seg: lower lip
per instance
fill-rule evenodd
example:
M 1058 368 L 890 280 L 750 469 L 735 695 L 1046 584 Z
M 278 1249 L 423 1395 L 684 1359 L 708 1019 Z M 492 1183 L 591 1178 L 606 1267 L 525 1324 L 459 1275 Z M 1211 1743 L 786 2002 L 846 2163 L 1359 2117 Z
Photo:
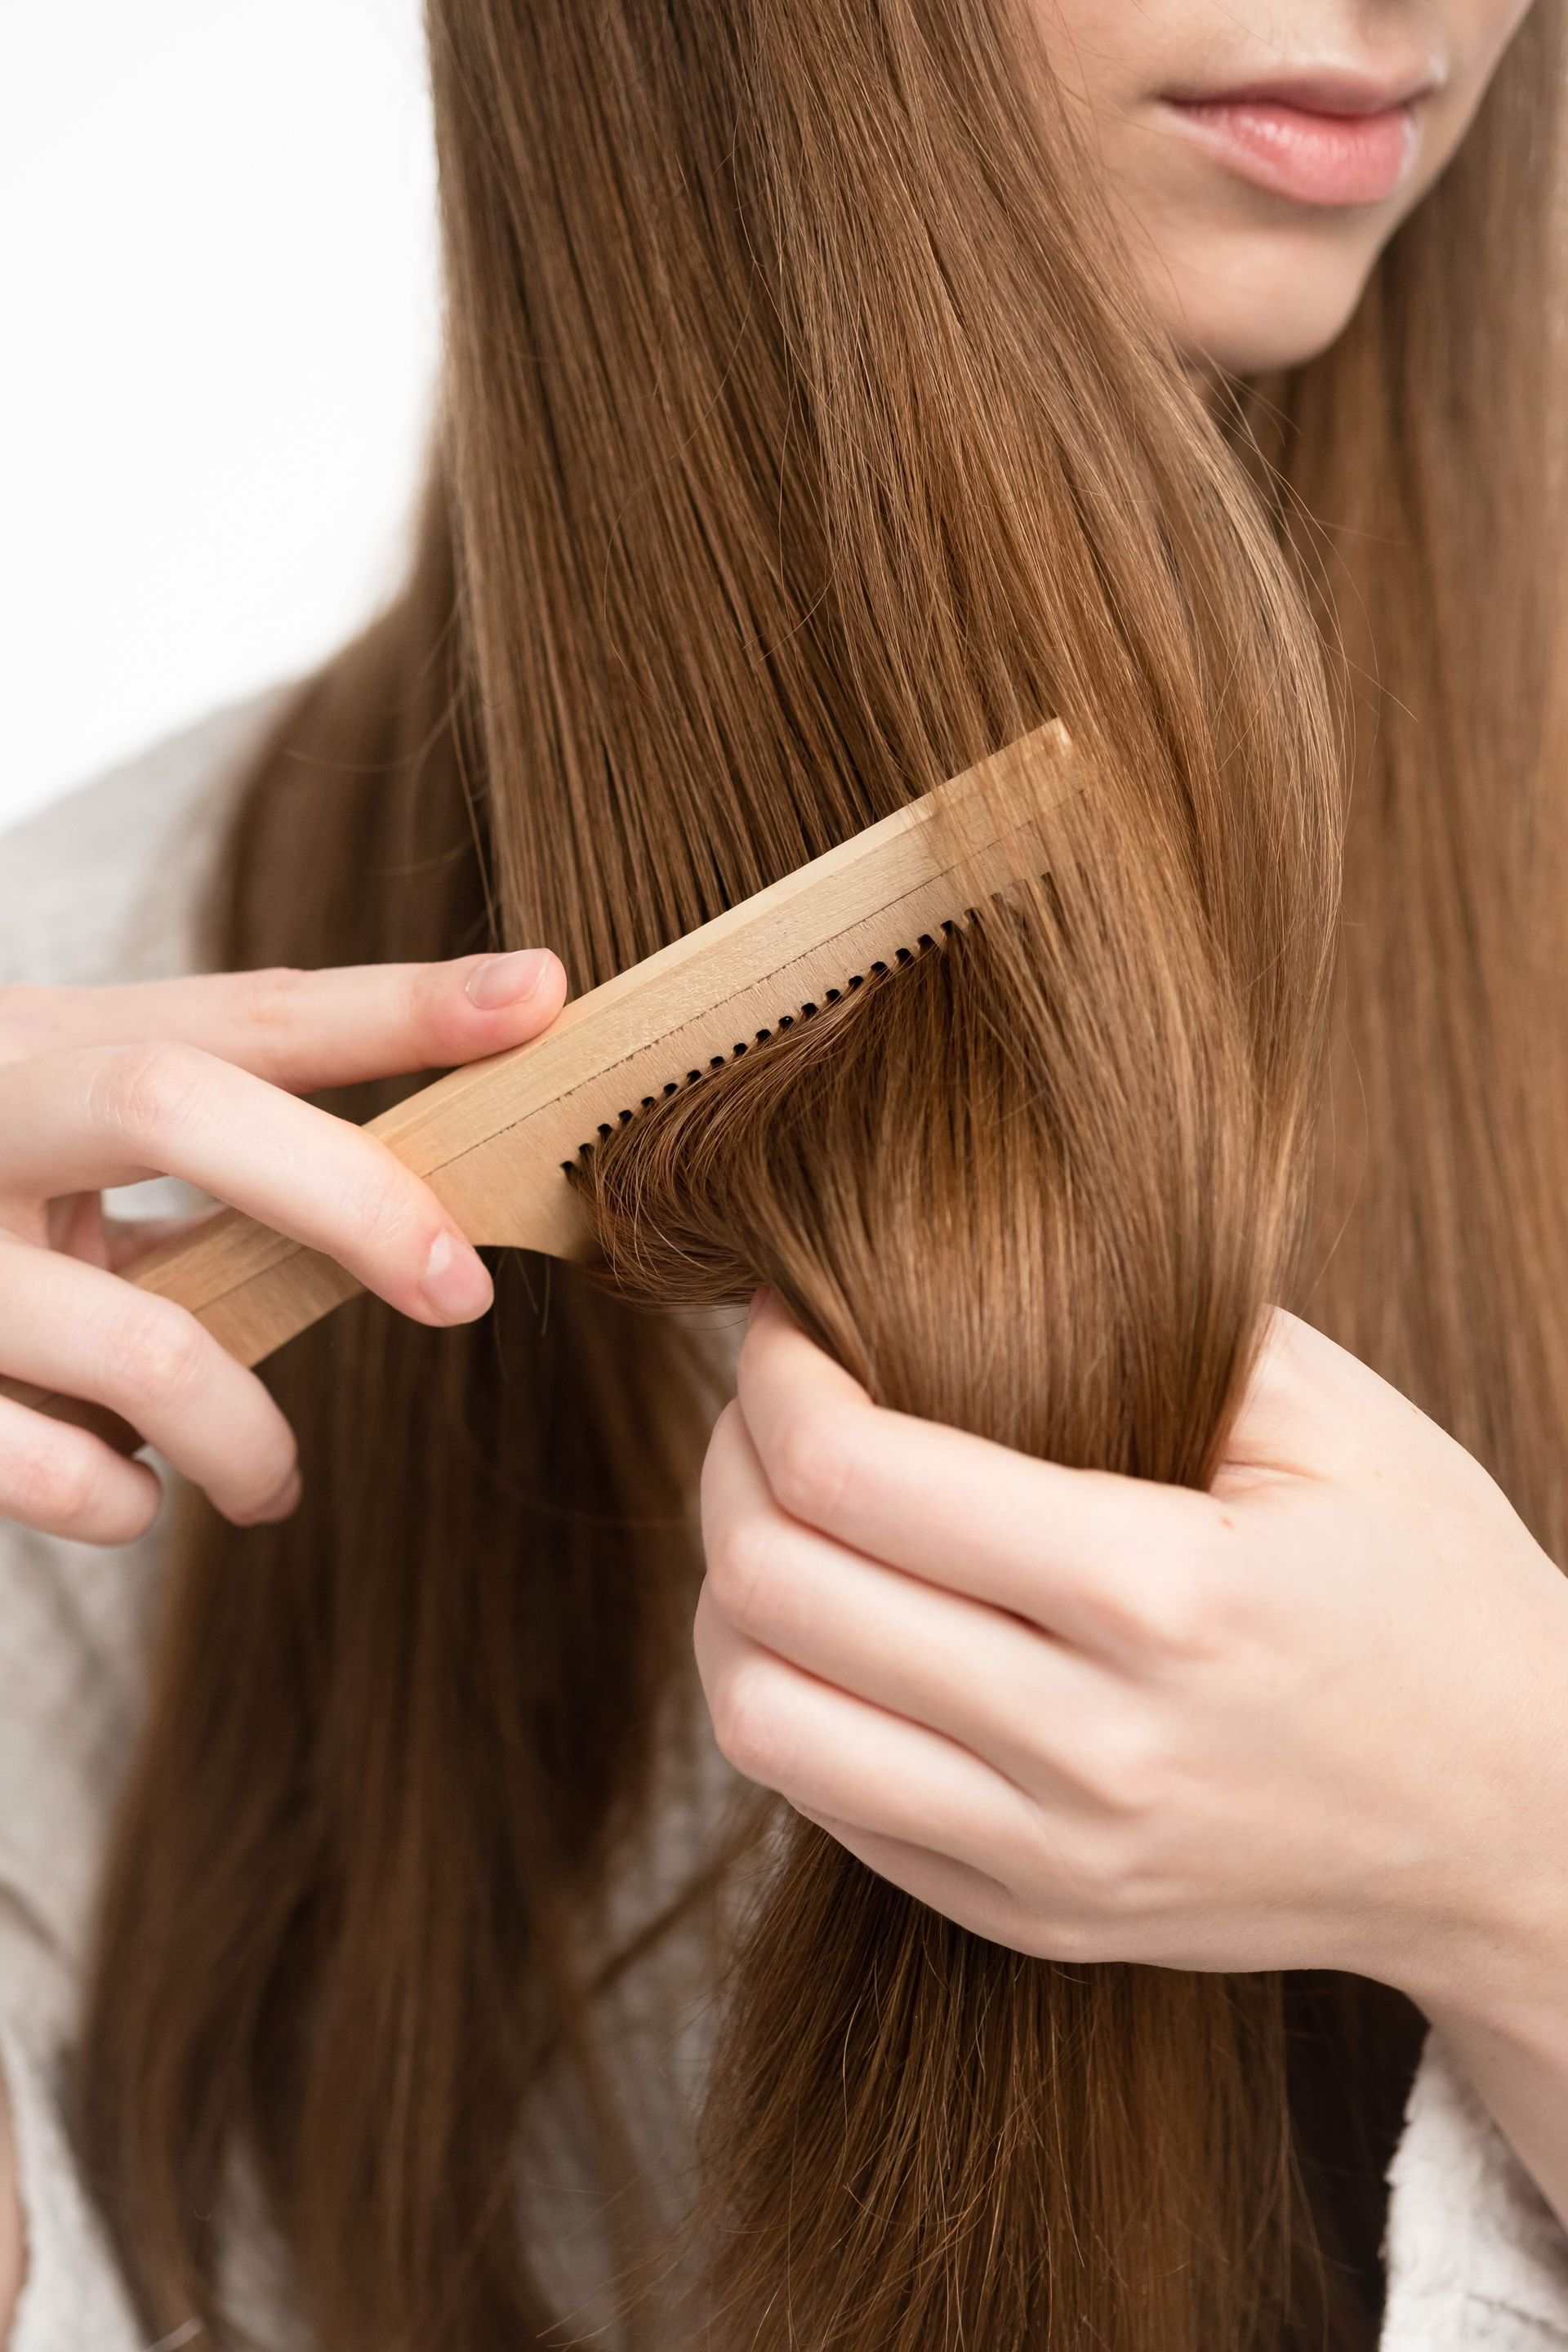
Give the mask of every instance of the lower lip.
M 1351 115 L 1314 111 L 1270 100 L 1166 101 L 1171 112 L 1237 175 L 1299 203 L 1328 206 L 1351 206 L 1384 202 L 1399 191 L 1414 163 L 1417 137 L 1413 110 L 1407 103 L 1371 114 Z

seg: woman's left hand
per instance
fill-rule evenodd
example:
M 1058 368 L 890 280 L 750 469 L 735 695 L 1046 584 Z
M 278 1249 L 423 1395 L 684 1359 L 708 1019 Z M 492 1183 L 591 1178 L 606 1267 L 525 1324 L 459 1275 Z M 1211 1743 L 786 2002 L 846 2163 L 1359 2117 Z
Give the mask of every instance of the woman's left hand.
M 754 1307 L 734 1402 L 715 1430 L 702 1489 L 708 1571 L 696 1623 L 698 1659 L 721 1749 L 740 1772 L 777 1790 L 876 1871 L 981 1936 L 1033 1954 L 1232 1970 L 1326 1965 L 1399 1985 L 1435 2014 L 1493 2026 L 1535 2009 L 1554 2041 L 1568 1999 L 1568 1586 L 1494 1483 L 1464 1450 L 1361 1362 L 1291 1315 L 1275 1313 L 1223 1463 L 1206 1494 L 1038 1461 L 959 1432 L 880 1409 L 764 1295 Z

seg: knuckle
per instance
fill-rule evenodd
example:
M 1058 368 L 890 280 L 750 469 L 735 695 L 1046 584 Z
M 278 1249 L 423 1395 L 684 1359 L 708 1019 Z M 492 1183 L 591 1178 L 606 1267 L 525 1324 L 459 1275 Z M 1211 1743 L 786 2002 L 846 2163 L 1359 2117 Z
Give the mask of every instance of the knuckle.
M 738 1457 L 743 1459 L 749 1444 L 738 1400 L 731 1398 L 723 1407 L 714 1422 L 701 1466 L 700 1493 L 705 1528 L 716 1519 L 721 1510 L 725 1479 Z
M 777 1589 L 782 1563 L 780 1532 L 761 1512 L 752 1511 L 738 1517 L 714 1533 L 707 1549 L 707 1572 L 715 1601 L 724 1617 L 742 1630 L 751 1630 L 769 1618 L 771 1600 Z
M 200 1093 L 205 1074 L 205 1059 L 197 1050 L 174 1041 L 157 1041 L 120 1049 L 111 1055 L 94 1086 L 91 1112 L 106 1129 L 138 1145 L 153 1144 L 179 1127 Z
M 1013 1927 L 1004 1939 L 1036 1957 L 1075 1966 L 1104 1961 L 1109 1956 L 1106 1918 L 1079 1882 L 1065 1883 L 1066 1875 L 1059 1868 L 1045 1899 L 1012 1901 Z
M 262 1045 L 266 1055 L 280 1052 L 300 1026 L 301 996 L 307 982 L 304 973 L 291 967 L 274 966 L 254 970 L 236 976 L 238 999 L 238 1015 L 242 1024 Z
M 1083 1921 L 1054 1916 L 1048 1919 L 1027 1922 L 1016 1938 L 1019 1948 L 1037 1958 L 1071 1966 L 1087 1965 L 1105 1958 L 1103 1935 L 1096 1935 Z
M 1139 1840 L 1122 1825 L 1105 1822 L 1091 1824 L 1041 1820 L 1033 1825 L 1016 1848 L 1003 1876 L 1021 1921 L 1033 1921 L 1035 1935 L 1048 1937 L 1051 1956 L 1066 1959 L 1104 1958 L 1107 1924 L 1125 1919 L 1139 1910 L 1142 1876 Z
M 850 1476 L 842 1415 L 830 1417 L 817 1410 L 799 1412 L 784 1423 L 778 1435 L 769 1465 L 770 1482 L 776 1499 L 792 1517 L 809 1524 L 825 1524 L 832 1517 L 843 1496 Z
M 1105 1722 L 1079 1738 L 1073 1757 L 1073 1772 L 1082 1789 L 1107 1812 L 1124 1821 L 1140 1822 L 1156 1813 L 1169 1795 L 1174 1767 L 1166 1741 L 1152 1725 L 1134 1718 Z
M 1139 1562 L 1106 1580 L 1100 1593 L 1100 1612 L 1107 1630 L 1121 1646 L 1156 1660 L 1177 1661 L 1204 1655 L 1213 1647 L 1223 1623 L 1220 1583 L 1198 1549 L 1190 1543 L 1166 1546 L 1157 1559 Z
M 400 1255 L 423 1237 L 427 1244 L 437 1229 L 439 1218 L 426 1216 L 423 1189 L 382 1147 L 367 1138 L 367 1159 L 363 1179 L 356 1189 L 351 1212 L 344 1219 L 344 1230 L 353 1232 L 357 1247 L 374 1259 Z
M 1140 1853 L 1129 1840 L 1102 1839 L 1087 1867 L 1085 1883 L 1092 1894 L 1096 1908 L 1102 1919 L 1124 1920 L 1144 1910 L 1146 1899 L 1146 1881 Z
M 1106 1922 L 1126 1919 L 1142 1908 L 1143 1877 L 1139 1852 L 1133 1839 L 1102 1826 L 1096 1832 L 1077 1840 L 1069 1853 L 1054 1855 L 1053 1916 L 1060 1935 L 1078 1948 L 1063 1957 L 1092 1958 L 1104 1956 L 1103 1932 Z
M 416 967 L 400 991 L 398 1001 L 399 1016 L 407 1032 L 412 1050 L 422 1058 L 442 1059 L 452 1050 L 458 1050 L 468 1026 L 464 1017 L 473 1010 L 461 992 L 453 989 L 450 971 L 445 965 L 426 963 Z
M 699 1480 L 700 1519 L 705 1553 L 710 1552 L 728 1516 L 727 1488 L 730 1467 L 736 1456 L 740 1433 L 738 1406 L 732 1399 L 722 1410 L 714 1423 L 701 1464 Z
M 1148 1580 L 1143 1604 L 1145 1646 L 1163 1657 L 1184 1658 L 1201 1654 L 1207 1646 L 1214 1629 L 1214 1597 L 1208 1579 L 1194 1560 L 1181 1559 L 1167 1560 Z
M 752 1662 L 728 1672 L 709 1696 L 716 1739 L 721 1754 L 741 1776 L 763 1785 L 777 1787 L 784 1753 L 781 1716 L 773 1677 Z
M 251 1025 L 263 1032 L 291 1024 L 297 1016 L 305 975 L 295 967 L 271 966 L 251 970 L 237 976 L 243 1018 Z
M 199 1384 L 209 1365 L 209 1343 L 200 1325 L 183 1309 L 148 1298 L 117 1338 L 114 1351 L 121 1380 L 138 1402 L 166 1410 L 184 1402 Z
M 89 1462 L 78 1448 L 41 1441 L 27 1447 L 6 1465 L 5 1486 L 10 1513 L 22 1522 L 68 1533 L 87 1519 L 94 1500 L 95 1481 Z

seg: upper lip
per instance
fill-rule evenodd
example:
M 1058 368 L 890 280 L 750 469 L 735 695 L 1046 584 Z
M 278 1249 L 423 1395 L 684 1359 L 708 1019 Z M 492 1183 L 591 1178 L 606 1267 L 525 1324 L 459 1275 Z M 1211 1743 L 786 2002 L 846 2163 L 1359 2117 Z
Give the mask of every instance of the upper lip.
M 1405 106 L 1438 87 L 1441 78 L 1430 70 L 1396 77 L 1359 71 L 1319 69 L 1278 71 L 1262 78 L 1223 87 L 1170 89 L 1162 93 L 1169 102 L 1186 105 L 1272 103 L 1307 111 L 1343 117 L 1372 116 Z

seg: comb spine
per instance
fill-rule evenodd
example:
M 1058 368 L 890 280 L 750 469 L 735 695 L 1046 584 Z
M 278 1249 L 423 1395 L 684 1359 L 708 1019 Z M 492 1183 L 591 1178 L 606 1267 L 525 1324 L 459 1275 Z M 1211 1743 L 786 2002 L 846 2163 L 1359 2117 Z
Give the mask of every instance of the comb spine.
M 1074 790 L 1067 730 L 1054 720 L 570 1004 L 541 1040 L 448 1074 L 370 1124 L 370 1129 L 426 1179 L 470 1238 L 582 1257 L 591 1244 L 586 1222 L 561 1165 L 582 1140 L 578 1119 L 622 1088 L 639 1085 L 667 1046 L 677 1059 L 766 1010 L 776 1016 L 794 989 L 825 987 L 823 954 L 837 954 L 839 978 L 892 951 L 890 924 L 931 929 L 963 915 L 961 877 L 979 894 L 1016 877 L 1021 844 L 1047 863 L 1043 836 L 1030 838 L 1032 822 Z M 186 1305 L 239 1361 L 255 1364 L 362 1287 L 341 1265 L 230 1209 L 152 1251 L 126 1278 Z M 0 1380 L 0 1393 L 91 1428 L 125 1448 L 135 1435 L 102 1409 Z M 992 823 L 994 804 L 1012 804 L 1015 822 Z

